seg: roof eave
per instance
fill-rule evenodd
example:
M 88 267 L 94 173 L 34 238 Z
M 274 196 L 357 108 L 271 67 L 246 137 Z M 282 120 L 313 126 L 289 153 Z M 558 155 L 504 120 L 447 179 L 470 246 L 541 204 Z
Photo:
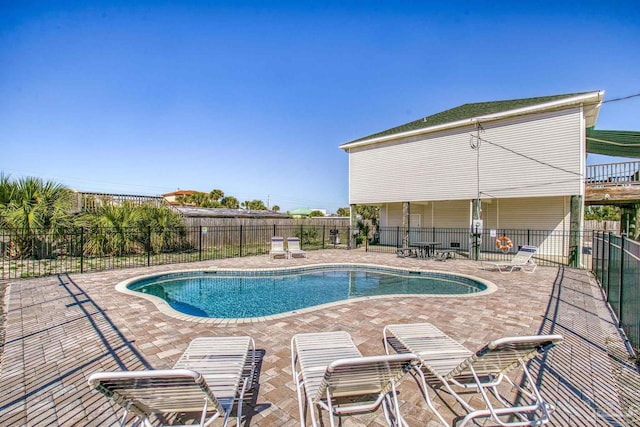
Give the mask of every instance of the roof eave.
M 604 95 L 604 91 L 595 91 L 584 94 L 531 106 L 506 111 L 498 113 L 474 117 L 440 125 L 423 128 L 354 142 L 346 143 L 338 147 L 348 152 L 349 149 L 418 135 L 430 133 L 453 128 L 460 127 L 475 123 L 491 121 L 547 110 L 552 110 L 560 107 L 583 104 L 589 101 L 590 104 L 595 104 L 593 113 L 588 115 L 588 119 L 587 128 L 591 122 L 591 126 L 595 125 L 600 106 Z

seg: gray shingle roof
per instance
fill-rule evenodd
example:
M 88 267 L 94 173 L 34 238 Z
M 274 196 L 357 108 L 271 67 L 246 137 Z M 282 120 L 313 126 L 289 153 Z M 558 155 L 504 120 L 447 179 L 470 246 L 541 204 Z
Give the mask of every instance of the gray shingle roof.
M 485 102 L 464 104 L 460 106 L 429 116 L 361 138 L 348 142 L 350 143 L 357 142 L 406 132 L 440 125 L 480 116 L 494 114 L 545 103 L 549 102 L 581 95 L 591 92 L 581 92 L 579 93 L 563 94 L 530 98 Z

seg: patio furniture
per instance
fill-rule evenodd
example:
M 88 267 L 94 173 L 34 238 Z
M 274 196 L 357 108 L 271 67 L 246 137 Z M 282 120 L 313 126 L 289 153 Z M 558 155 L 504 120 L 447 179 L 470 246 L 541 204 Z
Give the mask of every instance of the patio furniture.
M 288 237 L 287 240 L 287 252 L 290 257 L 307 257 L 306 251 L 302 250 L 300 246 L 300 239 L 297 237 Z
M 409 246 L 416 248 L 416 252 L 418 257 L 423 258 L 430 258 L 435 252 L 435 247 L 443 244 L 442 242 L 430 241 L 420 241 L 418 242 L 412 242 Z
M 428 394 L 427 383 L 433 387 L 444 387 L 463 407 L 469 413 L 462 419 L 461 426 L 478 417 L 489 418 L 503 426 L 526 426 L 547 424 L 550 419 L 551 405 L 545 402 L 528 370 L 526 362 L 536 357 L 562 341 L 562 335 L 548 335 L 509 337 L 495 340 L 475 352 L 470 351 L 429 323 L 415 324 L 388 325 L 383 330 L 385 350 L 388 355 L 390 346 L 400 353 L 415 353 L 422 363 L 417 370 L 421 379 L 425 399 L 428 405 L 444 425 L 448 424 L 434 406 Z M 499 394 L 498 387 L 505 379 L 518 394 L 517 404 L 512 404 Z M 475 391 L 474 396 L 480 396 L 474 400 L 484 402 L 484 407 L 477 408 L 468 403 L 457 390 Z M 518 384 L 505 374 L 516 369 L 521 369 L 525 379 Z
M 103 372 L 91 374 L 88 381 L 90 386 L 126 409 L 120 423 L 125 426 L 130 412 L 135 415 L 134 424 L 140 423 L 149 427 L 153 424 L 149 418 L 151 414 L 201 412 L 200 422 L 192 425 L 208 426 L 221 416 L 226 427 L 230 414 L 237 399 L 237 426 L 241 423 L 244 393 L 251 384 L 255 373 L 256 363 L 255 344 L 252 338 L 247 336 L 221 337 L 197 338 L 193 340 L 175 365 L 173 369 L 120 372 Z
M 409 257 L 417 257 L 417 253 L 415 249 L 413 248 L 407 247 L 403 247 L 401 248 L 397 248 L 396 252 L 397 256 L 402 258 Z
M 298 334 L 293 337 L 291 343 L 292 372 L 297 391 L 301 425 L 306 426 L 306 408 L 308 404 L 313 427 L 321 423 L 321 409 L 329 412 L 331 426 L 335 425 L 334 416 L 348 415 L 375 411 L 382 406 L 389 426 L 406 425 L 399 411 L 396 389 L 396 382 L 418 362 L 417 356 L 411 354 L 389 355 L 363 357 L 346 331 Z
M 270 257 L 275 259 L 277 257 L 287 258 L 287 252 L 284 247 L 284 237 L 275 236 L 271 238 Z
M 529 273 L 533 273 L 537 267 L 536 263 L 531 260 L 532 256 L 537 252 L 538 248 L 535 246 L 526 245 L 521 247 L 511 261 L 499 262 L 501 261 L 482 261 L 481 268 L 484 269 L 489 266 L 496 268 L 501 272 L 511 272 L 515 269 L 519 269 L 522 271 Z
M 439 248 L 435 249 L 434 255 L 436 259 L 444 262 L 448 259 L 454 259 L 456 254 L 460 249 L 460 242 L 451 242 L 449 247 L 443 248 Z

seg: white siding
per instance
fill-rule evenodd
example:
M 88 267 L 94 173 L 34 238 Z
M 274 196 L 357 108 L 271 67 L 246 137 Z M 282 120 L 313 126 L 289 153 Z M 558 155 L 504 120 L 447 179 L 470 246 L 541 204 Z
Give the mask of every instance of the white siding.
M 485 140 L 480 147 L 480 191 L 493 197 L 531 197 L 581 194 L 581 158 L 584 142 L 581 138 L 582 114 L 578 107 L 554 112 L 542 113 L 483 124 L 485 130 L 480 136 Z M 410 138 L 399 141 L 351 149 L 349 154 L 350 194 L 350 203 L 354 204 L 446 200 L 473 200 L 477 194 L 476 152 L 470 148 L 471 135 L 475 133 L 475 127 L 469 126 L 451 131 Z
M 470 200 L 458 200 L 456 201 L 447 201 L 437 202 L 433 204 L 433 226 L 439 228 L 469 228 L 471 221 Z
M 569 231 L 569 221 L 570 211 L 566 204 L 565 197 L 542 197 L 544 198 L 518 199 L 501 199 L 497 201 L 499 220 L 496 226 L 497 228 L 520 229 L 565 231 Z

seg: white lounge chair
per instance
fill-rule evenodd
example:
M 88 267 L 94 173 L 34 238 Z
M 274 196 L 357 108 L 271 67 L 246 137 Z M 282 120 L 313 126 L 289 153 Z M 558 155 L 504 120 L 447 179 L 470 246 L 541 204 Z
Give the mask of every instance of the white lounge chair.
M 516 268 L 528 273 L 533 273 L 538 265 L 530 259 L 537 252 L 538 248 L 535 246 L 526 245 L 521 247 L 511 261 L 502 262 L 482 261 L 482 269 L 486 269 L 487 266 L 496 268 L 501 272 L 511 272 Z
M 335 425 L 334 416 L 371 412 L 382 406 L 389 426 L 406 425 L 400 414 L 396 390 L 396 382 L 418 362 L 417 356 L 410 354 L 402 355 L 363 357 L 347 332 L 340 331 L 336 332 L 297 334 L 293 337 L 291 343 L 292 371 L 297 389 L 301 426 L 306 426 L 306 403 L 308 404 L 313 427 L 318 426 L 321 409 L 329 412 L 331 426 Z
M 307 256 L 305 251 L 301 249 L 300 244 L 300 239 L 296 237 L 290 237 L 288 238 L 287 239 L 287 251 L 290 257 L 305 257 Z
M 140 423 L 146 427 L 152 427 L 150 418 L 151 414 L 201 412 L 201 421 L 193 426 L 208 426 L 221 416 L 225 427 L 237 399 L 237 425 L 240 425 L 244 394 L 254 377 L 256 364 L 255 343 L 251 337 L 213 337 L 194 339 L 178 361 L 173 369 L 119 372 L 103 372 L 91 374 L 88 381 L 90 386 L 123 407 L 125 411 L 120 425 L 125 426 L 130 412 L 134 414 L 133 425 Z
M 551 405 L 544 401 L 526 366 L 527 362 L 562 341 L 562 335 L 550 335 L 511 337 L 495 340 L 473 353 L 429 323 L 416 324 L 388 325 L 383 330 L 385 350 L 389 354 L 389 347 L 400 353 L 406 352 L 416 354 L 420 359 L 422 368 L 417 370 L 422 381 L 425 399 L 428 405 L 444 425 L 448 424 L 434 406 L 429 396 L 427 383 L 434 387 L 444 386 L 460 403 L 468 413 L 463 419 L 460 426 L 464 426 L 470 420 L 480 417 L 485 418 L 490 417 L 501 426 L 535 426 L 548 423 L 550 419 Z M 518 405 L 511 404 L 499 394 L 497 387 L 505 379 L 518 393 Z M 477 409 L 463 399 L 456 389 L 471 390 L 479 394 L 485 406 Z M 517 368 L 522 369 L 526 381 L 521 385 L 515 383 L 506 373 Z
M 276 236 L 271 238 L 271 242 L 270 257 L 275 259 L 277 257 L 287 258 L 287 252 L 284 247 L 284 238 L 282 237 Z

